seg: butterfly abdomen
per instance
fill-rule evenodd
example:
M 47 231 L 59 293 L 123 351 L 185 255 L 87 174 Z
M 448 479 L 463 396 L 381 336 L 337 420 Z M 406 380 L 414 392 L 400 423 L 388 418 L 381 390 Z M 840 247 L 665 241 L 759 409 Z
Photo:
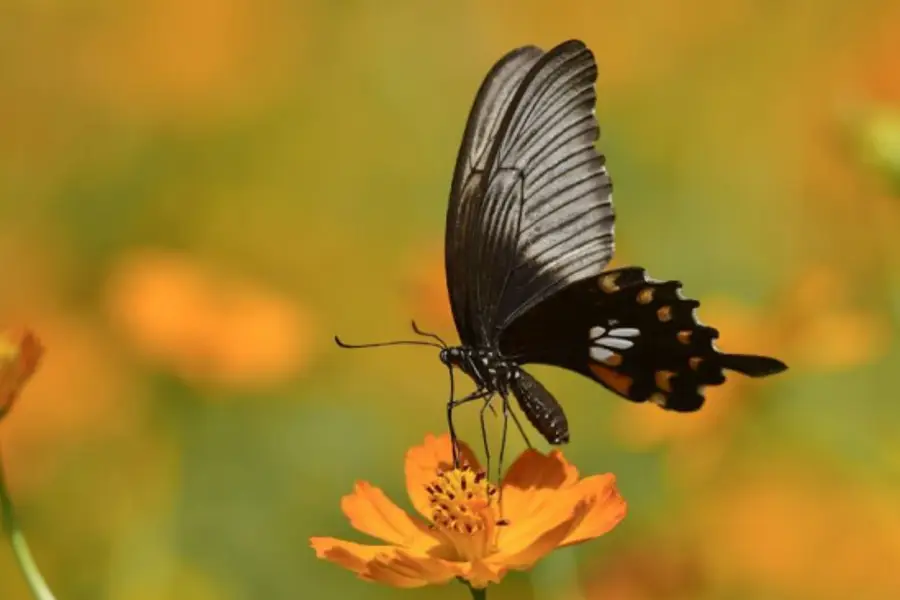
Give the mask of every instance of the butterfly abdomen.
M 520 369 L 511 380 L 510 387 L 522 411 L 537 431 L 551 444 L 557 445 L 568 443 L 569 439 L 569 429 L 567 419 L 561 406 L 553 396 L 541 384 L 525 371 Z

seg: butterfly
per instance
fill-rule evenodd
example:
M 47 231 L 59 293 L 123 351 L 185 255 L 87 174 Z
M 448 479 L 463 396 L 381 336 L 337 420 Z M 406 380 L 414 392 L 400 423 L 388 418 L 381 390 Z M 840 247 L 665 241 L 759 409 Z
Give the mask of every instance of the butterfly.
M 785 371 L 785 363 L 770 357 L 720 352 L 715 346 L 718 330 L 700 323 L 695 314 L 699 302 L 681 295 L 682 282 L 654 280 L 640 266 L 605 270 L 614 253 L 614 216 L 611 181 L 603 155 L 594 148 L 600 131 L 595 115 L 597 67 L 593 54 L 580 40 L 569 40 L 545 52 L 534 46 L 519 47 L 503 56 L 488 73 L 478 91 L 467 122 L 452 180 L 445 230 L 445 267 L 451 310 L 461 344 L 451 347 L 432 334 L 441 348 L 440 359 L 450 370 L 459 369 L 474 381 L 476 390 L 461 398 L 451 398 L 446 409 L 452 439 L 456 439 L 452 415 L 454 407 L 476 400 L 502 397 L 504 417 L 511 416 L 509 397 L 513 397 L 531 424 L 551 445 L 566 444 L 571 437 L 565 411 L 553 395 L 524 368 L 530 364 L 549 365 L 579 373 L 631 402 L 649 402 L 670 411 L 693 412 L 704 405 L 704 387 L 724 384 L 726 369 L 756 378 Z

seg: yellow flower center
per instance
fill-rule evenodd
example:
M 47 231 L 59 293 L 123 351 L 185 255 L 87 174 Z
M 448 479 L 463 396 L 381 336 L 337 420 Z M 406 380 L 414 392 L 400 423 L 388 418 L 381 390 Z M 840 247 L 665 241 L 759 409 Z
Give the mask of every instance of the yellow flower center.
M 497 526 L 507 525 L 505 521 L 497 519 L 497 488 L 487 480 L 486 474 L 482 471 L 475 472 L 467 464 L 449 471 L 438 471 L 436 480 L 426 486 L 432 511 L 432 520 L 434 527 L 450 544 L 454 550 L 453 555 L 446 558 L 468 561 L 483 558 L 495 550 Z

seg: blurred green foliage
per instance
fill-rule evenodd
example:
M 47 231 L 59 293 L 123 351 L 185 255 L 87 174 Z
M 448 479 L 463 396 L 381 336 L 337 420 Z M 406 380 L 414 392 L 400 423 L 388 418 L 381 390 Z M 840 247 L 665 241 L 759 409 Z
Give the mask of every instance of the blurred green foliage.
M 730 381 L 698 415 L 672 415 L 618 401 L 593 383 L 548 368 L 538 370 L 570 414 L 573 442 L 565 451 L 584 473 L 613 471 L 630 506 L 627 520 L 603 539 L 559 554 L 529 574 L 512 574 L 490 598 L 629 599 L 891 599 L 900 597 L 900 445 L 896 332 L 900 315 L 900 199 L 888 173 L 896 173 L 896 116 L 857 122 L 847 144 L 845 113 L 895 115 L 900 111 L 900 12 L 895 2 L 750 3 L 738 1 L 634 2 L 344 3 L 230 0 L 43 2 L 10 1 L 0 20 L 0 316 L 35 327 L 49 350 L 43 367 L 0 431 L 14 495 L 37 558 L 60 599 L 464 598 L 462 586 L 402 592 L 369 584 L 315 558 L 307 543 L 312 534 L 358 539 L 340 513 L 339 500 L 358 478 L 372 481 L 405 506 L 401 459 L 406 448 L 445 428 L 446 375 L 432 352 L 411 349 L 342 353 L 330 341 L 334 332 L 359 341 L 404 337 L 410 318 L 452 337 L 442 280 L 443 217 L 455 155 L 474 92 L 493 61 L 514 46 L 580 37 L 595 51 L 600 68 L 598 115 L 616 189 L 618 264 L 642 264 L 657 277 L 681 279 L 729 350 L 770 352 L 792 365 L 788 374 L 765 382 Z M 0 548 L 0 598 L 27 598 L 10 551 Z M 476 409 L 460 411 L 464 438 L 478 440 Z

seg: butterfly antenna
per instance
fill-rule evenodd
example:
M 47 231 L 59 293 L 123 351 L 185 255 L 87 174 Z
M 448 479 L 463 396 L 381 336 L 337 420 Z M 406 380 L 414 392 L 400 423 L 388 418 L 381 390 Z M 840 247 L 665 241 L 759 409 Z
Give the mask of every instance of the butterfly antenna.
M 443 349 L 445 347 L 435 343 L 418 340 L 398 340 L 382 342 L 361 344 L 350 344 L 341 340 L 339 336 L 335 335 L 334 338 L 335 342 L 339 347 L 349 349 L 357 349 L 407 345 L 412 345 L 425 346 Z
M 415 320 L 412 320 L 411 323 L 413 331 L 417 334 L 422 336 L 431 338 L 435 340 L 440 344 L 442 348 L 447 348 L 448 346 L 444 340 L 440 336 L 435 333 L 427 332 L 419 328 Z

